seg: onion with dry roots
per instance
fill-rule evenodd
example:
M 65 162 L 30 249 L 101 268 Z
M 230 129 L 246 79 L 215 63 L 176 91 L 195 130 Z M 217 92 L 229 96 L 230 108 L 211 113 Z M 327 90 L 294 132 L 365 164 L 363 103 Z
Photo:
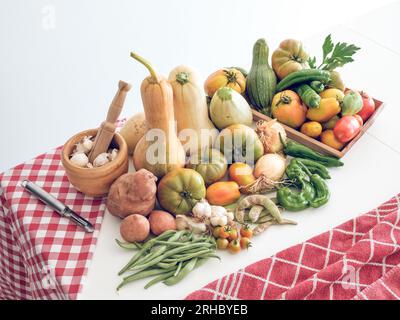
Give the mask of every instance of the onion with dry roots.
M 260 120 L 256 125 L 256 131 L 260 139 L 263 144 L 265 153 L 276 153 L 282 151 L 284 146 L 282 142 L 285 142 L 287 138 L 285 130 L 281 124 L 275 119 L 270 121 L 266 121 Z M 280 134 L 282 138 L 281 142 Z
M 278 154 L 272 153 L 263 155 L 256 163 L 255 168 L 253 173 L 256 179 L 255 181 L 246 187 L 249 193 L 261 193 L 271 191 L 275 189 L 279 185 L 282 183 L 281 181 L 286 169 L 286 161 L 284 157 Z

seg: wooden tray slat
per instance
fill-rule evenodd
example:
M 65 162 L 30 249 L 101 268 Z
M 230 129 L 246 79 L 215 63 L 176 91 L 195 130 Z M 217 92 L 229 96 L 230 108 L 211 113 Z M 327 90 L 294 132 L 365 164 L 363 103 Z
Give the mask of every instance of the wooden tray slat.
M 354 138 L 340 151 L 333 148 L 320 142 L 320 141 L 305 135 L 299 131 L 281 123 L 290 139 L 294 140 L 323 154 L 332 155 L 340 158 L 344 156 L 373 123 L 376 119 L 379 114 L 383 109 L 385 105 L 383 102 L 377 99 L 373 98 L 376 108 L 375 112 L 372 115 L 364 124 L 358 135 Z M 269 121 L 273 119 L 263 114 L 252 108 L 253 118 L 255 121 L 262 120 Z

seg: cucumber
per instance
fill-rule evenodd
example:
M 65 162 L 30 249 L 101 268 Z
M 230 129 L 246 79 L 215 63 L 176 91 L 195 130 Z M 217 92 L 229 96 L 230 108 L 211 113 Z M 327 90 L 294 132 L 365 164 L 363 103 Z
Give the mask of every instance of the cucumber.
M 246 79 L 246 87 L 247 95 L 250 101 L 251 105 L 260 110 L 268 115 L 270 111 L 271 102 L 274 95 L 277 81 L 276 76 L 268 61 L 269 49 L 265 40 L 266 39 L 258 39 L 254 45 L 253 50 L 253 58 L 251 68 Z
M 314 108 L 318 107 L 320 102 L 321 98 L 314 89 L 312 89 L 309 85 L 305 84 L 301 84 L 295 88 L 295 90 L 299 96 L 300 96 L 302 101 L 310 108 Z
M 319 94 L 320 93 L 325 90 L 325 86 L 322 82 L 318 81 L 311 81 L 310 84 L 309 84 L 312 89 L 316 91 L 315 92 Z
M 276 91 L 278 92 L 288 88 L 294 85 L 306 82 L 317 81 L 321 81 L 324 85 L 328 83 L 330 79 L 330 74 L 328 71 L 315 69 L 305 69 L 296 71 L 290 74 L 280 81 L 276 87 Z

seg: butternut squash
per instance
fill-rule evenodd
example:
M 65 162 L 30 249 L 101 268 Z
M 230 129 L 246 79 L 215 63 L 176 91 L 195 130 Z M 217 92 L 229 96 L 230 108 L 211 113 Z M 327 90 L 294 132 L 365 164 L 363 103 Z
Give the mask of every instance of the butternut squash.
M 174 111 L 175 119 L 177 123 L 178 136 L 187 154 L 197 153 L 200 150 L 205 150 L 212 146 L 218 134 L 218 131 L 209 118 L 206 97 L 202 87 L 199 83 L 197 74 L 194 70 L 187 66 L 182 65 L 175 68 L 169 73 L 169 81 L 173 89 Z
M 135 169 L 138 170 L 144 168 L 148 170 L 158 177 L 162 177 L 168 172 L 177 168 L 183 167 L 185 163 L 185 153 L 181 143 L 176 135 L 173 101 L 173 92 L 170 83 L 162 76 L 157 74 L 151 64 L 146 60 L 132 51 L 131 56 L 145 66 L 151 74 L 144 79 L 141 85 L 141 94 L 148 131 L 139 141 L 135 148 L 133 158 Z

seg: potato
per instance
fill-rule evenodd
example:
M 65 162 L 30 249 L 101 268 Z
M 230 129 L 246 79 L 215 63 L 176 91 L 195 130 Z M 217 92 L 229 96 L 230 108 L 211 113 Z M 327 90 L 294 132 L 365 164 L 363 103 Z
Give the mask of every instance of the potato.
M 150 227 L 153 234 L 158 235 L 168 230 L 176 230 L 176 225 L 175 218 L 169 213 L 165 211 L 159 210 L 155 210 L 151 212 L 149 217 Z
M 136 214 L 128 216 L 122 220 L 120 227 L 120 233 L 123 239 L 128 242 L 140 242 L 145 240 L 149 236 L 150 230 L 150 225 L 148 220 L 144 216 Z
M 129 154 L 133 154 L 136 145 L 140 139 L 144 136 L 147 131 L 147 125 L 145 115 L 143 112 L 136 114 L 127 120 L 126 122 L 119 132 L 122 136 L 126 142 L 128 146 L 128 150 Z
M 127 173 L 119 177 L 112 185 L 109 191 L 106 206 L 111 214 L 123 218 L 132 214 L 138 214 L 146 216 L 153 210 L 155 205 L 157 188 L 156 184 L 157 178 L 149 171 L 145 169 L 142 169 L 133 173 Z

